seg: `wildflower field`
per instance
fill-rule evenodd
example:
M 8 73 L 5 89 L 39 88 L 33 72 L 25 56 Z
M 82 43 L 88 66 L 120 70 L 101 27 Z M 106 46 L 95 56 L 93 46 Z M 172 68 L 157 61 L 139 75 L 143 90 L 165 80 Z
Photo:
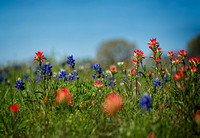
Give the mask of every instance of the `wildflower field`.
M 147 48 L 152 51 L 152 56 L 148 57 L 141 50 L 137 50 L 133 52 L 132 60 L 130 59 L 131 66 L 129 67 L 122 61 L 112 65 L 107 65 L 107 67 L 97 63 L 92 65 L 85 65 L 79 68 L 73 56 L 69 56 L 63 65 L 48 60 L 43 52 L 37 51 L 31 65 L 11 65 L 0 68 L 0 137 L 137 137 L 142 138 L 169 137 L 200 137 L 200 74 L 199 70 L 200 58 L 198 57 L 187 58 L 187 51 L 181 50 L 177 53 L 166 51 L 167 55 L 168 64 L 164 63 L 162 56 L 163 52 L 157 40 L 153 38 L 148 43 Z M 150 66 L 144 65 L 147 59 L 153 61 Z

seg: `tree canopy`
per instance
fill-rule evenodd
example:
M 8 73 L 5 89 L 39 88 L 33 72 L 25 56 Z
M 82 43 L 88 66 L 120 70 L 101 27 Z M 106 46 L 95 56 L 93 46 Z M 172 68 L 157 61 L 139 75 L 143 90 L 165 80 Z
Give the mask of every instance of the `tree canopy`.
M 136 47 L 135 44 L 127 42 L 126 40 L 120 39 L 116 39 L 114 40 L 110 40 L 103 43 L 102 43 L 98 49 L 97 54 L 97 61 L 100 63 L 107 64 L 112 65 L 110 64 L 115 64 L 115 63 L 123 61 L 124 62 L 130 62 L 131 58 Z
M 196 57 L 196 56 L 200 57 L 200 34 L 198 35 L 188 43 L 187 50 L 189 59 L 191 57 Z

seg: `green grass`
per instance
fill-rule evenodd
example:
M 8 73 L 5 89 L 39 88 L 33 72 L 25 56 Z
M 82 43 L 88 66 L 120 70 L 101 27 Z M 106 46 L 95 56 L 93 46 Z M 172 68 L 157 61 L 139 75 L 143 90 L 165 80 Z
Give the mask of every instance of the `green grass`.
M 93 79 L 92 75 L 96 72 L 92 69 L 79 70 L 79 80 L 68 81 L 60 80 L 58 78 L 60 69 L 64 67 L 68 73 L 69 69 L 69 66 L 62 67 L 55 63 L 51 63 L 53 67 L 52 70 L 57 73 L 57 77 L 45 78 L 47 79 L 35 81 L 36 76 L 32 66 L 27 66 L 23 65 L 20 69 L 16 69 L 10 65 L 9 72 L 5 72 L 5 67 L 1 67 L 1 75 L 6 76 L 11 84 L 6 86 L 4 80 L 0 85 L 0 136 L 3 137 L 86 137 L 145 137 L 153 133 L 159 138 L 162 137 L 200 137 L 200 127 L 194 120 L 194 115 L 197 110 L 200 109 L 200 100 L 199 96 L 200 92 L 200 88 L 199 73 L 193 73 L 188 70 L 185 75 L 189 78 L 186 79 L 176 80 L 173 79 L 175 72 L 170 73 L 170 65 L 162 66 L 166 71 L 169 76 L 167 81 L 163 81 L 162 74 L 159 70 L 161 68 L 161 64 L 158 65 L 158 76 L 163 84 L 155 88 L 153 83 L 156 76 L 148 77 L 148 70 L 153 70 L 155 69 L 150 67 L 147 69 L 138 68 L 138 71 L 143 75 L 139 76 L 135 74 L 131 77 L 122 73 L 121 67 L 117 67 L 117 73 L 115 76 L 116 85 L 112 87 L 108 85 L 107 87 L 101 88 L 94 87 L 94 84 L 99 78 Z M 113 90 L 124 98 L 123 109 L 112 116 L 110 116 L 103 112 L 102 106 L 105 96 Z M 63 87 L 67 87 L 73 96 L 74 105 L 69 105 L 65 103 L 55 104 L 55 91 Z M 150 112 L 140 109 L 139 101 L 144 93 L 149 93 L 153 98 L 152 103 L 153 107 Z M 25 84 L 25 90 L 21 91 L 15 88 L 16 81 L 20 77 Z M 20 108 L 19 112 L 13 113 L 8 108 L 13 104 L 18 104 Z M 29 74 L 29 80 L 27 80 L 22 76 L 25 74 Z M 137 95 L 136 94 L 136 77 L 138 82 Z M 180 88 L 176 85 L 180 84 L 184 84 L 184 88 Z M 110 73 L 107 78 L 103 78 L 109 82 Z M 47 102 L 44 102 L 44 98 L 48 98 Z M 180 62 L 179 67 L 183 66 Z M 135 69 L 134 65 L 131 69 Z M 163 91 L 165 87 L 167 91 Z M 103 73 L 105 74 L 105 69 Z M 99 95 L 97 94 L 99 90 Z

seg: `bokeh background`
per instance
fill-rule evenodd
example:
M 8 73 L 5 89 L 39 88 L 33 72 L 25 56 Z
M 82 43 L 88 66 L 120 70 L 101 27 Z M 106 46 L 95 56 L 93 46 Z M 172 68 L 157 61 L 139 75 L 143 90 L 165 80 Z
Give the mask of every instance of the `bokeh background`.
M 157 38 L 165 54 L 169 51 L 186 50 L 188 49 L 188 45 L 193 40 L 197 41 L 197 37 L 200 32 L 200 0 L 137 0 L 139 1 L 131 0 L 0 0 L 0 66 L 12 62 L 27 62 L 32 61 L 36 51 L 43 51 L 45 55 L 60 60 L 72 54 L 77 60 L 88 59 L 94 59 L 98 58 L 98 51 L 102 45 L 110 41 L 123 41 L 129 44 L 133 44 L 136 48 L 144 51 L 145 55 L 149 55 L 150 51 L 147 45 L 150 38 Z M 199 42 L 192 42 L 200 48 Z

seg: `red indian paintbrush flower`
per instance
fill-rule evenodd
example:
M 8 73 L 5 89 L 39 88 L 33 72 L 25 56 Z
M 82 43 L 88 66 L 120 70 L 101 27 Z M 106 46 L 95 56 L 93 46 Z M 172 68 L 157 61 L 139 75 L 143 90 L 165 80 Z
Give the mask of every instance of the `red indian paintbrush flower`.
M 193 72 L 197 72 L 197 67 L 193 66 L 189 66 L 192 73 Z
M 135 50 L 137 51 L 134 51 L 133 60 L 133 64 L 137 64 L 137 62 L 143 62 L 141 61 L 145 58 L 144 55 L 143 51 L 139 50 Z
M 179 84 L 176 86 L 179 88 L 184 88 L 184 85 L 182 83 L 181 85 Z
M 193 57 L 189 59 L 189 61 L 192 65 L 197 66 L 200 64 L 200 58 L 198 57 Z
M 155 39 L 157 38 L 154 38 L 150 39 L 149 43 L 148 41 L 149 48 L 155 51 L 159 46 L 159 42 Z
M 157 50 L 153 52 L 156 53 L 160 54 L 160 53 L 162 49 L 163 48 L 157 48 Z
M 159 57 L 155 57 L 156 62 L 161 62 L 161 59 Z
M 153 74 L 153 72 L 149 72 L 149 76 L 152 76 Z
M 177 72 L 175 76 L 174 77 L 175 80 L 178 80 L 182 78 L 183 76 L 182 72 Z
M 38 53 L 35 52 L 36 56 L 35 56 L 33 61 L 37 60 L 39 62 L 43 62 L 43 59 L 48 60 L 44 57 L 43 52 L 38 51 Z
M 156 138 L 155 134 L 153 133 L 151 134 L 150 134 L 146 137 L 149 138 Z
M 19 108 L 19 105 L 15 104 L 14 104 L 10 106 L 10 111 L 13 112 L 18 112 Z
M 176 53 L 175 54 L 172 50 L 170 53 L 169 51 L 167 55 L 170 59 L 171 61 L 173 57 Z
M 104 112 L 108 114 L 108 115 L 112 115 L 118 111 L 122 109 L 123 101 L 122 97 L 114 92 L 109 94 L 108 94 L 104 100 L 103 104 L 102 104 Z
M 127 72 L 130 73 L 127 75 L 133 77 L 133 75 L 137 72 L 133 70 Z
M 116 73 L 117 71 L 115 66 L 110 66 L 110 70 L 112 73 Z
M 100 81 L 97 81 L 94 85 L 94 86 L 99 87 L 103 87 L 103 86 Z
M 187 72 L 187 70 L 185 66 L 184 66 L 182 67 L 181 67 L 180 71 L 183 72 Z
M 61 89 L 55 92 L 56 96 L 56 100 L 55 98 L 57 104 L 58 103 L 66 102 L 70 105 L 74 104 L 73 103 L 72 95 L 71 94 L 67 88 L 61 88 Z
M 133 75 L 134 74 L 137 72 L 133 70 L 129 71 L 128 72 L 128 73 Z
M 177 53 L 179 53 L 178 57 L 181 57 L 183 60 L 187 55 L 186 51 L 182 50 L 181 50 Z
M 161 69 L 161 71 L 163 74 L 167 71 L 165 69 Z
M 135 65 L 137 64 L 137 61 L 135 60 L 134 59 L 132 63 Z
M 44 102 L 47 102 L 47 98 L 44 98 Z
M 172 64 L 179 64 L 177 63 L 181 62 L 181 59 L 175 58 L 174 58 L 172 62 Z

